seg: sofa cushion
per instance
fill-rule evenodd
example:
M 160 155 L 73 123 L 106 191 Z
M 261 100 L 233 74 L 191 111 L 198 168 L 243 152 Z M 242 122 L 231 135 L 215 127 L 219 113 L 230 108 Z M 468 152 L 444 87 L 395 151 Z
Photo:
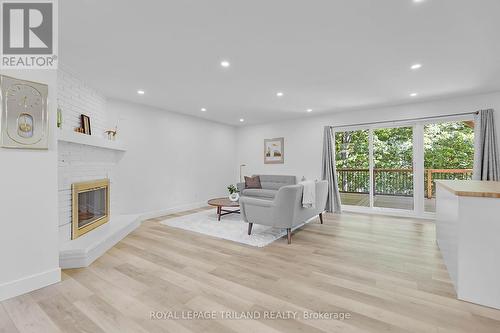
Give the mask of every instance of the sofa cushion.
M 242 191 L 242 195 L 252 197 L 268 199 L 274 199 L 275 196 L 277 192 L 276 190 L 258 189 L 245 189 Z
M 296 183 L 296 177 L 294 176 L 276 175 L 259 175 L 260 182 L 263 189 L 277 190 L 282 187 L 284 186 L 291 185 L 295 185 Z
M 259 176 L 255 176 L 249 177 L 245 176 L 245 188 L 248 189 L 260 189 L 262 188 Z

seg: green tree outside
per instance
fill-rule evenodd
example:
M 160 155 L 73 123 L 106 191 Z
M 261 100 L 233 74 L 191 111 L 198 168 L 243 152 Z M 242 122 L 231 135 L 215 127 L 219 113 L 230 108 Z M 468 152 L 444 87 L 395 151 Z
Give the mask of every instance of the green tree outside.
M 382 128 L 374 130 L 373 140 L 374 148 L 374 166 L 377 171 L 375 175 L 375 192 L 403 195 L 412 195 L 413 187 L 413 176 L 412 172 L 383 171 L 383 169 L 398 169 L 411 170 L 413 163 L 413 127 L 398 127 L 396 128 Z M 443 123 L 424 125 L 424 169 L 471 169 L 473 164 L 474 148 L 474 131 L 472 122 L 449 122 Z M 339 185 L 343 191 L 352 192 L 368 192 L 369 172 L 369 133 L 367 129 L 358 131 L 342 132 L 335 133 L 336 160 L 336 169 L 365 169 L 367 171 L 345 172 L 340 175 Z M 434 177 L 445 178 L 459 178 L 470 177 L 470 174 L 435 174 Z
M 463 122 L 448 122 L 450 123 L 429 124 L 424 127 L 424 165 L 426 169 L 471 169 L 473 164 L 474 148 L 474 131 L 470 124 Z M 413 142 L 412 138 L 413 132 L 411 127 L 401 127 L 397 128 L 384 128 L 374 130 L 374 162 L 376 168 L 412 168 Z M 368 130 L 360 130 L 361 131 L 339 132 L 335 133 L 336 163 L 337 168 L 369 168 Z

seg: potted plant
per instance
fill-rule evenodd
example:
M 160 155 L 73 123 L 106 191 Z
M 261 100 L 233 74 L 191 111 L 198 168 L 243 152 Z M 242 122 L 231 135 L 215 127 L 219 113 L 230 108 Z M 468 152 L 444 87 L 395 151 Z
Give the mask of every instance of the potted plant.
M 233 184 L 232 184 L 227 187 L 227 188 L 229 192 L 230 193 L 229 198 L 231 201 L 235 202 L 239 200 L 239 194 L 237 189 L 235 185 Z

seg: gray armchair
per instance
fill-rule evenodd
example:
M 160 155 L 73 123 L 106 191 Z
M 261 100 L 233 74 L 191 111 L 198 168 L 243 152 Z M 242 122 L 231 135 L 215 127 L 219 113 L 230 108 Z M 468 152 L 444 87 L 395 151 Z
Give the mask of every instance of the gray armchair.
M 288 244 L 291 244 L 291 231 L 296 228 L 302 225 L 310 219 L 318 215 L 322 224 L 323 222 L 322 214 L 325 210 L 326 203 L 328 192 L 328 181 L 320 181 L 316 183 L 316 197 L 315 208 L 304 208 L 302 205 L 302 197 L 303 185 L 290 185 L 281 187 L 273 200 L 268 200 L 244 196 L 240 198 L 240 203 L 241 213 L 244 221 L 248 223 L 248 234 L 251 235 L 252 227 L 254 223 L 273 227 L 287 229 Z

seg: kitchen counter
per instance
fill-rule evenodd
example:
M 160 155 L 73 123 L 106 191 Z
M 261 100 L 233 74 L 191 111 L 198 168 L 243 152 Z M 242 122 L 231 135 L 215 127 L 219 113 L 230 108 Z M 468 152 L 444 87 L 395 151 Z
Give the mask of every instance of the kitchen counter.
M 445 264 L 456 291 L 458 299 L 500 309 L 500 196 L 500 182 L 480 181 L 467 181 L 441 180 L 436 182 L 436 238 Z
M 436 183 L 439 184 L 451 192 L 458 196 L 479 197 L 500 198 L 500 182 L 492 181 L 461 180 L 436 180 Z

